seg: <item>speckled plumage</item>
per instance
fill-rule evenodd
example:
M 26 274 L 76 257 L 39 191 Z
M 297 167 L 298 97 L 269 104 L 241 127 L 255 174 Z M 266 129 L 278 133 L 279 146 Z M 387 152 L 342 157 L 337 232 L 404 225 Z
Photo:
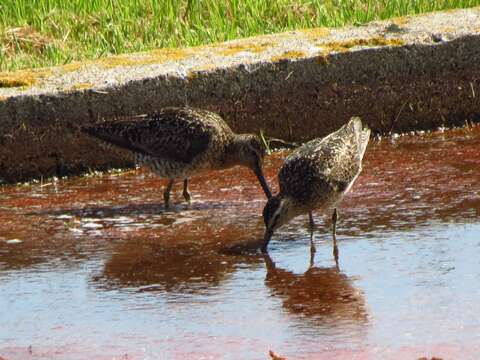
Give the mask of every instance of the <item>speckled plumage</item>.
M 171 179 L 180 178 L 185 179 L 185 186 L 188 177 L 201 171 L 223 169 L 236 165 L 243 165 L 252 168 L 256 173 L 267 196 L 271 196 L 261 170 L 261 164 L 265 154 L 265 150 L 258 136 L 247 134 L 235 134 L 220 116 L 212 112 L 204 110 L 191 108 L 171 108 L 163 109 L 151 115 L 142 115 L 126 118 L 122 120 L 105 122 L 83 129 L 83 131 L 110 144 L 132 151 L 138 164 L 147 166 L 159 176 Z M 184 194 L 187 199 L 188 191 L 185 187 Z M 168 204 L 168 194 L 165 199 Z
M 315 139 L 303 145 L 287 157 L 278 175 L 280 190 L 279 194 L 270 199 L 264 209 L 263 213 L 267 229 L 264 250 L 274 230 L 294 217 L 306 213 L 310 213 L 310 223 L 313 228 L 312 211 L 319 208 L 326 209 L 335 208 L 349 189 L 359 174 L 362 168 L 362 160 L 369 140 L 370 130 L 364 126 L 359 118 L 354 117 L 346 124 L 336 131 L 322 139 Z M 336 222 L 336 208 L 334 214 Z
M 348 123 L 335 132 L 322 139 L 314 139 L 300 147 L 287 158 L 279 172 L 278 176 L 280 187 L 280 193 L 291 198 L 303 209 L 313 210 L 318 207 L 333 206 L 349 188 L 361 170 L 361 163 L 369 138 L 370 130 L 362 130 L 362 125 L 359 118 L 353 118 Z

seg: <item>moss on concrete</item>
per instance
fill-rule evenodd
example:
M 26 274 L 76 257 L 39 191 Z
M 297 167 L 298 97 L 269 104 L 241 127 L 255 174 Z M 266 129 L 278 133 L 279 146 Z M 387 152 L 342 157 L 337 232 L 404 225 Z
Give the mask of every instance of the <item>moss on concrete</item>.
M 33 82 L 32 78 L 26 78 L 22 79 L 14 77 L 15 76 L 0 75 L 0 87 L 6 88 L 9 87 L 19 87 L 28 86 L 32 84 Z
M 182 48 L 168 48 L 164 49 L 158 49 L 147 52 L 141 53 L 128 54 L 111 56 L 94 61 L 93 63 L 101 66 L 105 68 L 112 68 L 120 66 L 128 66 L 145 65 L 157 63 L 163 63 L 167 61 L 176 61 L 181 60 L 192 54 L 192 49 Z
M 362 38 L 343 41 L 334 41 L 325 43 L 321 43 L 317 44 L 317 45 L 327 49 L 328 51 L 333 52 L 345 52 L 352 48 L 359 47 L 369 47 L 392 46 L 401 46 L 406 43 L 401 39 L 393 38 L 388 38 L 380 36 L 370 38 Z
M 73 85 L 70 89 L 71 90 L 85 90 L 89 89 L 93 87 L 93 84 L 88 82 L 84 82 L 82 83 L 78 83 Z
M 305 37 L 311 40 L 313 40 L 327 36 L 332 32 L 329 29 L 324 27 L 323 27 L 318 28 L 306 29 L 299 30 Z
M 325 51 L 319 51 L 315 60 L 318 64 L 324 65 L 328 65 L 329 63 L 329 52 L 324 50 Z
M 256 42 L 252 41 L 250 42 L 242 42 L 234 44 L 223 45 L 218 47 L 213 47 L 214 50 L 218 50 L 218 54 L 219 53 L 225 56 L 230 56 L 235 55 L 241 52 L 261 53 L 275 44 L 273 42 L 269 42 L 265 41 L 261 42 Z
M 201 72 L 207 72 L 213 70 L 217 68 L 217 65 L 212 63 L 208 64 L 206 64 L 199 66 L 195 67 L 187 74 L 187 78 L 192 79 L 196 78 Z
M 280 55 L 275 56 L 270 59 L 273 62 L 277 62 L 283 60 L 290 60 L 308 57 L 306 53 L 302 51 L 293 50 L 291 51 L 287 51 Z
M 404 17 L 397 17 L 390 19 L 394 24 L 399 25 L 406 25 L 408 24 L 410 20 L 408 16 L 407 18 L 406 16 Z
M 71 62 L 73 63 L 66 64 L 59 67 L 58 67 L 62 72 L 66 73 L 76 71 L 82 68 L 85 64 L 86 63 L 78 62 Z
M 47 68 L 43 69 L 22 70 L 14 72 L 6 72 L 0 73 L 0 88 L 17 87 L 28 87 L 33 85 L 37 83 L 37 81 L 42 79 L 52 74 L 52 70 Z

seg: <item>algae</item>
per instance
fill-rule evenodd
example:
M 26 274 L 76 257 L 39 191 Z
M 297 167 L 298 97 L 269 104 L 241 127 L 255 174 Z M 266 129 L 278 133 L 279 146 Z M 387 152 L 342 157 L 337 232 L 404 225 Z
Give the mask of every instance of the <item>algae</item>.
M 96 60 L 92 63 L 98 64 L 106 68 L 112 68 L 120 66 L 125 66 L 146 65 L 159 63 L 163 63 L 169 61 L 181 60 L 192 54 L 191 49 L 183 48 L 166 48 L 164 49 L 160 49 L 152 50 L 148 52 L 129 54 L 116 55 Z
M 37 81 L 42 79 L 52 74 L 52 70 L 47 68 L 42 69 L 36 69 L 22 70 L 14 72 L 6 72 L 0 73 L 0 88 L 25 87 L 31 86 L 37 83 Z
M 65 64 L 59 67 L 64 73 L 72 72 L 78 70 L 83 67 L 85 63 L 79 62 L 73 62 L 71 63 Z
M 73 85 L 69 90 L 73 91 L 76 90 L 85 90 L 89 89 L 93 87 L 93 84 L 88 82 L 81 82 L 83 83 L 78 83 Z
M 322 43 L 317 44 L 317 45 L 327 49 L 328 51 L 333 52 L 345 52 L 352 48 L 357 47 L 369 47 L 392 46 L 401 46 L 406 43 L 401 39 L 395 38 L 389 38 L 378 36 L 370 38 L 365 39 L 363 38 L 341 41 L 337 41 Z
M 261 53 L 274 45 L 272 42 L 255 42 L 251 41 L 253 42 L 249 42 L 233 44 L 223 45 L 212 47 L 214 50 L 218 50 L 219 53 L 225 56 L 231 56 L 241 52 Z
M 318 56 L 315 59 L 315 61 L 319 64 L 324 65 L 328 65 L 329 63 L 329 52 L 324 50 L 323 51 L 319 51 L 316 55 Z
M 45 68 L 31 69 L 20 70 L 12 72 L 6 72 L 0 73 L 0 88 L 7 88 L 22 87 L 24 88 L 32 86 L 38 83 L 38 81 L 50 76 L 54 74 L 63 74 L 75 71 L 81 68 L 85 64 L 78 62 L 73 62 L 73 63 L 62 65 L 63 66 Z
M 13 76 L 8 76 L 0 75 L 0 88 L 20 87 L 29 86 L 33 84 L 33 80 L 32 78 L 28 78 L 20 79 Z
M 393 23 L 400 26 L 401 25 L 406 25 L 408 24 L 410 20 L 409 17 L 396 17 L 389 20 L 393 22 Z
M 297 30 L 300 32 L 306 37 L 311 40 L 313 40 L 330 35 L 331 32 L 330 29 L 324 27 L 320 27 L 318 28 L 305 29 Z
M 188 80 L 193 80 L 201 76 L 202 74 L 203 73 L 211 71 L 218 68 L 215 64 L 211 63 L 210 64 L 206 64 L 194 67 L 188 72 L 187 77 Z
M 270 59 L 273 62 L 277 62 L 283 60 L 292 60 L 306 57 L 307 55 L 305 52 L 297 50 L 289 50 L 291 51 L 287 51 L 280 55 L 274 56 Z

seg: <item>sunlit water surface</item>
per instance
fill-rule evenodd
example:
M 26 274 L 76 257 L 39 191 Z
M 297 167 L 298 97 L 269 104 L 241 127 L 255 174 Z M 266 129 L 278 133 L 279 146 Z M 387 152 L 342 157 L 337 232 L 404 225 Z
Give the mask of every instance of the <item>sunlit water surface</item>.
M 333 262 L 329 214 L 317 213 L 316 256 L 311 267 L 307 219 L 300 216 L 275 234 L 266 259 L 252 249 L 263 237 L 263 222 L 260 216 L 265 200 L 253 174 L 242 168 L 198 176 L 191 180 L 192 206 L 182 203 L 180 183 L 175 186 L 174 207 L 167 212 L 162 205 L 163 181 L 145 171 L 66 180 L 55 183 L 0 188 L 0 358 L 9 359 L 267 359 L 269 350 L 292 359 L 416 359 L 422 356 L 477 360 L 480 349 L 480 128 L 473 128 L 370 142 L 364 161 L 364 171 L 341 206 L 338 228 L 340 260 L 338 269 Z M 287 152 L 269 158 L 264 167 L 269 181 L 277 190 L 276 173 Z

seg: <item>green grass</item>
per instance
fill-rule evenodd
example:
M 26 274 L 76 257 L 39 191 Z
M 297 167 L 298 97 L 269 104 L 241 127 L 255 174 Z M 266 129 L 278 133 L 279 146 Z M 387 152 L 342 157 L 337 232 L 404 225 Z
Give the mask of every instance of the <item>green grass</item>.
M 327 26 L 334 27 L 349 24 L 359 24 L 374 20 L 452 8 L 470 7 L 480 5 L 480 0 L 286 0 L 103 0 L 0 0 L 0 71 L 65 64 L 75 60 L 92 59 L 107 55 L 133 52 L 162 47 L 178 47 L 198 45 L 261 34 L 284 31 L 289 29 Z

